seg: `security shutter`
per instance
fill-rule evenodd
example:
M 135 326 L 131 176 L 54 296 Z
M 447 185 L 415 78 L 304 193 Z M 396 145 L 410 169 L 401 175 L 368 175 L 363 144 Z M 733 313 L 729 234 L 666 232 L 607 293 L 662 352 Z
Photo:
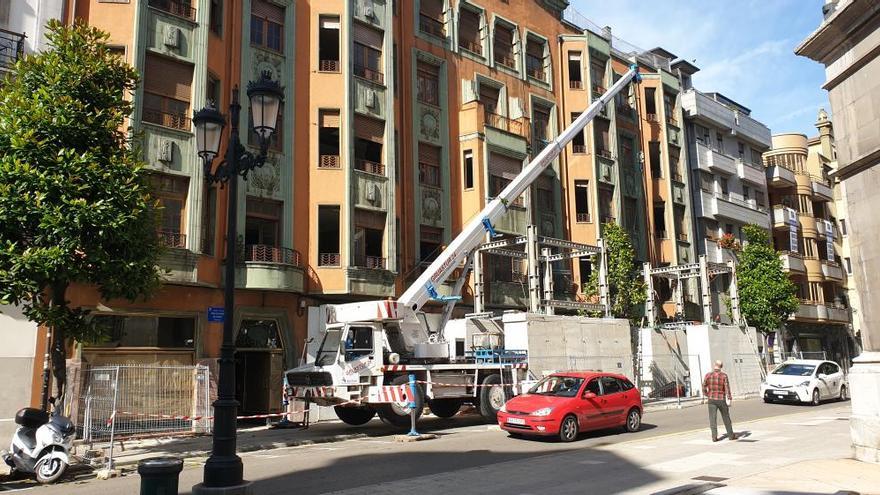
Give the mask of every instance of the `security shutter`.
M 321 110 L 319 117 L 319 128 L 340 128 L 340 114 L 339 110 Z
M 429 165 L 439 166 L 441 158 L 441 148 L 436 146 L 430 145 L 423 143 L 419 143 L 419 162 Z
M 378 230 L 384 230 L 386 223 L 386 214 L 383 212 L 376 212 L 359 209 L 355 209 L 354 218 L 354 222 L 357 227 Z
M 422 14 L 429 16 L 435 19 L 440 19 L 443 14 L 443 0 L 421 0 L 420 5 L 420 10 Z
M 354 129 L 356 137 L 379 143 L 382 143 L 384 140 L 385 122 L 380 120 L 360 116 L 356 116 Z
M 495 153 L 490 153 L 489 162 L 489 170 L 491 175 L 495 175 L 510 180 L 514 179 L 522 170 L 522 161 L 520 160 Z
M 355 23 L 353 33 L 353 37 L 355 42 L 362 44 L 380 51 L 382 50 L 383 41 L 383 37 L 381 32 L 358 23 Z
M 252 14 L 278 24 L 284 24 L 284 8 L 265 0 L 254 0 L 252 4 Z
M 174 61 L 170 59 L 148 53 L 145 58 L 144 79 L 144 91 L 184 101 L 190 101 L 193 70 L 193 65 Z

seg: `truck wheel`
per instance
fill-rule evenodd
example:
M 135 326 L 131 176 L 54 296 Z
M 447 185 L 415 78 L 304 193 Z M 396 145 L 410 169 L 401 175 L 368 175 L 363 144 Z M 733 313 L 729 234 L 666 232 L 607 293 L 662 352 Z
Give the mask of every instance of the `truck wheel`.
M 337 416 L 340 420 L 349 425 L 358 426 L 365 424 L 371 420 L 375 414 L 375 410 L 365 407 L 344 407 L 336 406 L 334 409 Z
M 487 421 L 492 423 L 497 422 L 497 414 L 501 408 L 511 396 L 509 386 L 502 386 L 501 376 L 496 373 L 486 376 L 482 383 L 482 387 L 480 393 L 480 412 L 482 417 Z
M 410 412 L 408 407 L 395 403 L 383 404 L 379 406 L 377 411 L 380 418 L 385 422 L 393 426 L 401 428 L 407 428 L 411 426 Z M 424 406 L 424 391 L 421 386 L 417 385 L 416 388 L 417 393 L 414 401 L 416 404 L 416 421 L 421 416 Z M 398 386 L 409 382 L 408 377 L 404 374 L 393 379 L 390 384 Z
M 458 412 L 462 404 L 461 400 L 457 399 L 436 399 L 428 401 L 428 404 L 432 413 L 436 416 L 442 418 L 450 418 Z

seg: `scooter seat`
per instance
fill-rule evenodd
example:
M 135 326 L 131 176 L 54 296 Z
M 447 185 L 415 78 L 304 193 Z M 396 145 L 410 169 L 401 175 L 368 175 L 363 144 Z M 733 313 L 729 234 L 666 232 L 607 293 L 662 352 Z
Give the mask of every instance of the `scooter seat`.
M 23 408 L 18 411 L 15 416 L 15 423 L 28 428 L 37 428 L 49 422 L 49 416 L 48 412 L 35 408 L 31 408 Z

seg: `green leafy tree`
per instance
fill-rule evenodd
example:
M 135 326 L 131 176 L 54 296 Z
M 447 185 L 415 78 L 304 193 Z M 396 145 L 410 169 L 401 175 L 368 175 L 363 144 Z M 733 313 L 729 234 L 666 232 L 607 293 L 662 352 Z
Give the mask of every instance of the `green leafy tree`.
M 766 334 L 775 332 L 790 315 L 797 310 L 799 302 L 796 296 L 797 289 L 785 273 L 779 254 L 771 245 L 767 232 L 757 225 L 747 225 L 742 228 L 747 242 L 738 253 L 737 276 L 741 312 L 747 323 Z
M 0 92 L 0 303 L 20 305 L 29 320 L 52 329 L 51 358 L 57 396 L 62 396 L 66 383 L 66 351 L 68 340 L 93 341 L 101 335 L 83 308 L 69 306 L 67 291 L 74 283 L 95 286 L 103 299 L 122 298 L 133 300 L 149 294 L 159 285 L 157 223 L 157 205 L 150 192 L 148 177 L 123 126 L 133 107 L 125 98 L 137 86 L 138 74 L 107 47 L 108 34 L 80 23 L 68 28 L 53 20 L 48 25 L 49 50 L 25 58 L 17 63 L 15 76 L 5 81 Z
M 619 225 L 612 223 L 607 223 L 602 226 L 602 235 L 606 248 L 608 293 L 610 300 L 612 316 L 619 318 L 626 318 L 636 324 L 644 312 L 644 304 L 646 300 L 646 288 L 642 278 L 640 268 L 635 261 L 635 253 L 629 233 Z M 594 299 L 599 295 L 598 267 L 594 264 L 590 278 L 583 290 L 586 295 Z

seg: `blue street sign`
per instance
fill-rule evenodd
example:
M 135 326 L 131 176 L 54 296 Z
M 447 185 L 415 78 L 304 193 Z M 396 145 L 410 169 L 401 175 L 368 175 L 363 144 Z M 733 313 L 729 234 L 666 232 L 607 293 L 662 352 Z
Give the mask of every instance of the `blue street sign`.
M 225 319 L 225 312 L 224 307 L 208 307 L 207 312 L 207 318 L 208 322 L 217 322 L 222 323 Z

